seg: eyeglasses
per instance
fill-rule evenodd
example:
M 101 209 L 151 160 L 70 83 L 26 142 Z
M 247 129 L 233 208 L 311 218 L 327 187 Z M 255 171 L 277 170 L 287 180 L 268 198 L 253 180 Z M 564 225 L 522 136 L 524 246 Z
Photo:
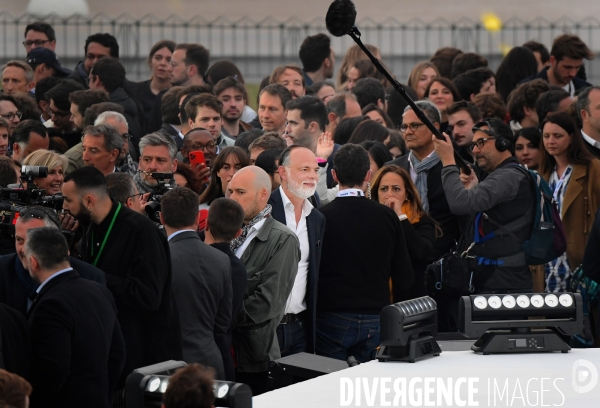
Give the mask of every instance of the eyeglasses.
M 0 116 L 9 121 L 14 121 L 12 120 L 16 117 L 15 116 L 20 120 L 22 117 L 22 113 L 18 111 L 14 113 L 11 113 L 13 112 L 6 114 L 1 114 Z
M 133 136 L 133 135 L 129 133 L 125 133 L 120 136 L 122 136 L 124 141 L 126 142 L 130 140 Z
M 133 195 L 132 195 L 127 198 L 129 198 L 140 197 L 144 195 L 144 193 L 138 193 Z
M 490 140 L 495 139 L 495 137 L 490 137 L 486 138 L 483 138 L 479 139 L 475 142 L 471 143 L 469 146 L 470 150 L 473 151 L 475 147 L 479 147 L 477 148 L 482 149 L 487 141 Z
M 214 150 L 216 146 L 216 142 L 210 142 L 207 144 L 199 144 L 201 143 L 185 146 L 185 148 L 191 151 L 204 151 L 202 150 L 210 151 Z
M 49 116 L 53 116 L 54 115 L 58 118 L 63 118 L 71 115 L 71 112 L 55 111 L 53 111 L 49 106 L 46 111 Z
M 33 45 L 35 45 L 37 47 L 43 46 L 46 42 L 50 42 L 50 40 L 29 40 L 27 41 L 23 41 L 22 45 L 23 44 L 26 47 L 30 47 Z
M 416 132 L 419 128 L 419 127 L 424 125 L 424 123 L 413 123 L 409 124 L 402 124 L 399 128 L 400 132 L 405 133 L 409 128 L 412 132 Z

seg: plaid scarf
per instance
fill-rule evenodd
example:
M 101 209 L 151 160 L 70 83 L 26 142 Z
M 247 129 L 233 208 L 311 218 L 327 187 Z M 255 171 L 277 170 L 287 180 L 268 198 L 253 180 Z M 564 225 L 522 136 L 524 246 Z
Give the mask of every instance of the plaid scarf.
M 259 222 L 270 216 L 271 211 L 273 207 L 267 203 L 267 206 L 260 212 L 249 222 L 242 229 L 241 235 L 236 238 L 232 241 L 230 245 L 232 252 L 236 253 L 235 252 L 246 240 L 249 234 L 252 227 Z

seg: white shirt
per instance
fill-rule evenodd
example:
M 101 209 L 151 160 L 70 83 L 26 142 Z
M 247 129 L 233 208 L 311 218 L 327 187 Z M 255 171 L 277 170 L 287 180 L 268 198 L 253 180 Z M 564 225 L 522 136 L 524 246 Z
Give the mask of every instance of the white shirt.
M 182 130 L 178 130 L 178 133 L 179 137 L 183 140 L 184 138 L 184 134 L 180 131 Z M 174 126 L 172 127 L 177 130 Z
M 258 233 L 264 224 L 266 220 L 266 218 L 263 219 L 251 227 L 247 237 L 243 244 L 236 250 L 235 255 L 239 258 L 241 258 L 244 252 L 249 245 L 252 240 L 258 235 Z
M 194 232 L 194 230 L 190 229 L 183 229 L 185 230 L 180 230 L 173 233 L 168 236 L 168 241 L 169 241 L 174 237 L 179 234 L 185 232 L 190 231 Z
M 57 272 L 52 275 L 46 280 L 37 288 L 36 293 L 40 293 L 42 289 L 49 281 L 58 276 L 62 274 L 73 270 L 72 266 L 68 268 L 66 268 Z
M 286 304 L 285 313 L 297 314 L 307 309 L 305 299 L 307 288 L 307 284 L 310 248 L 309 244 L 306 217 L 311 213 L 313 206 L 307 199 L 303 200 L 301 217 L 298 223 L 296 223 L 295 207 L 289 199 L 280 185 L 279 190 L 281 195 L 286 219 L 286 226 L 296 234 L 300 244 L 301 256 L 298 265 L 298 270 L 292 290 Z
M 575 88 L 572 80 L 566 85 L 562 87 L 562 88 L 569 93 L 571 97 L 574 97 L 575 95 Z
M 413 183 L 416 183 L 417 175 L 417 174 L 413 167 L 412 163 L 409 158 L 408 163 L 409 161 L 411 180 L 412 178 Z M 421 161 L 425 160 L 425 159 L 430 157 L 435 151 L 434 149 L 431 153 L 422 160 Z M 416 159 L 416 156 L 415 157 Z
M 581 133 L 583 138 L 587 143 L 596 148 L 600 149 L 600 142 L 597 141 L 589 136 L 581 130 Z

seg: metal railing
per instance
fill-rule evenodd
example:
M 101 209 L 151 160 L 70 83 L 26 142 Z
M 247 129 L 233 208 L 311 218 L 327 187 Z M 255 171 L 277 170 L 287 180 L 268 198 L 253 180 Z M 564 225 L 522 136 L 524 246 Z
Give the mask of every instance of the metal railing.
M 115 18 L 100 14 L 88 18 L 77 15 L 62 18 L 56 15 L 38 16 L 29 14 L 14 16 L 6 12 L 0 12 L 0 61 L 25 58 L 25 50 L 22 44 L 25 26 L 30 22 L 42 20 L 53 25 L 57 36 L 57 52 L 62 64 L 72 68 L 83 57 L 85 40 L 91 33 L 108 32 L 116 37 L 120 46 L 120 57 L 127 69 L 129 79 L 140 80 L 147 77 L 149 73 L 145 61 L 152 44 L 162 39 L 170 39 L 176 42 L 199 42 L 211 50 L 211 60 L 230 59 L 238 65 L 249 82 L 256 82 L 269 73 L 274 66 L 286 62 L 298 62 L 298 49 L 306 36 L 326 31 L 323 18 L 303 22 L 295 17 L 283 21 L 268 17 L 259 21 L 246 18 L 231 20 L 223 16 L 209 21 L 198 15 L 187 20 L 177 16 L 160 17 L 149 14 L 139 19 L 126 14 Z M 496 32 L 487 31 L 481 23 L 465 18 L 455 21 L 439 18 L 429 22 L 418 19 L 403 22 L 390 17 L 380 22 L 365 18 L 357 23 L 364 42 L 378 45 L 384 59 L 401 81 L 405 80 L 415 62 L 429 58 L 439 47 L 450 46 L 479 53 L 489 59 L 491 69 L 495 69 L 502 57 L 502 48 L 519 45 L 532 39 L 550 46 L 554 37 L 565 32 L 577 34 L 593 50 L 598 50 L 600 42 L 600 21 L 592 16 L 578 22 L 566 17 L 552 22 L 540 17 L 528 21 L 518 18 L 505 20 L 501 29 Z M 339 59 L 354 42 L 348 36 L 332 39 L 332 45 Z M 600 79 L 600 65 L 591 60 L 587 65 L 588 78 L 591 82 Z

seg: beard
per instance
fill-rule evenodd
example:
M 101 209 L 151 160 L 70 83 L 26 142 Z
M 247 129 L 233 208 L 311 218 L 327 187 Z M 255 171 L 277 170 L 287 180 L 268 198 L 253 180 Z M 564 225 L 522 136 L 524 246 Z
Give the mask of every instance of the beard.
M 76 215 L 72 213 L 71 214 L 74 218 L 80 222 L 80 224 L 87 225 L 89 225 L 91 221 L 91 212 L 85 207 L 83 202 L 80 202 L 80 210 L 78 214 Z
M 314 186 L 310 187 L 304 186 L 302 182 L 297 182 L 293 180 L 290 173 L 292 173 L 286 168 L 287 177 L 288 175 L 287 186 L 288 190 L 293 194 L 302 199 L 306 199 L 310 197 L 315 194 L 316 188 L 316 180 Z

